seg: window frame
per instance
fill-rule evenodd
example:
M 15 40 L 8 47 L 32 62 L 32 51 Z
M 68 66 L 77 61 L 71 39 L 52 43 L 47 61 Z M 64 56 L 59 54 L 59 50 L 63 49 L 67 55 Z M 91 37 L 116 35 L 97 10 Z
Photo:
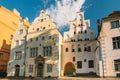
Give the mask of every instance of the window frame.
M 82 68 L 82 61 L 77 61 L 77 68 L 80 69 Z
M 88 68 L 94 68 L 94 60 L 89 60 L 88 63 Z
M 22 56 L 22 51 L 16 51 L 15 54 L 15 60 L 21 60 Z
M 27 72 L 32 73 L 33 72 L 34 66 L 35 65 L 31 64 L 29 66 L 29 71 Z
M 113 49 L 120 49 L 120 36 L 116 36 L 118 37 L 112 37 L 112 39 Z
M 53 68 L 52 70 L 53 67 L 52 64 L 47 64 L 47 73 L 50 72 L 52 72 Z
M 110 22 L 111 26 L 111 29 L 118 28 L 120 27 L 120 21 L 118 20 L 114 20 L 116 21 L 112 21 Z

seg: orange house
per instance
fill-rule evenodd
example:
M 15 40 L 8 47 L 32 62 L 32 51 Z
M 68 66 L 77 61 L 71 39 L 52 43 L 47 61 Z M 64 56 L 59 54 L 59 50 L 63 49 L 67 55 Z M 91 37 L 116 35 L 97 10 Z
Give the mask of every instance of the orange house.
M 21 17 L 19 12 L 15 9 L 12 10 L 14 11 L 11 11 L 4 7 L 0 5 L 0 71 L 5 71 L 6 73 L 8 61 L 9 60 L 10 50 L 11 40 L 13 36 L 13 35 L 17 28 L 20 24 L 20 20 L 22 20 L 22 17 Z M 29 22 L 27 21 L 25 21 L 26 28 L 27 27 L 29 26 Z

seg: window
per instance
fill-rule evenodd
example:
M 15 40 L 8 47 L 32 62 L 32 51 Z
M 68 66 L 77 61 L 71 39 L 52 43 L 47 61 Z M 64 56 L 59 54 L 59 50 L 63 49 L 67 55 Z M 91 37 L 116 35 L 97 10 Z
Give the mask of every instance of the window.
M 3 53 L 0 53 L 0 59 L 3 59 Z
M 35 48 L 30 48 L 30 57 L 34 57 L 38 56 L 38 47 L 33 47 Z
M 84 33 L 87 33 L 86 29 Z
M 66 48 L 66 52 L 68 52 L 68 48 Z
M 89 52 L 91 52 L 91 47 L 89 45 L 87 48 L 88 53 Z
M 16 40 L 15 42 L 15 46 L 18 46 L 19 44 L 19 40 Z
M 52 64 L 47 64 L 47 72 L 52 72 Z
M 118 37 L 116 37 L 112 38 L 113 44 L 113 49 L 120 49 L 120 36 Z
M 91 51 L 91 47 L 89 46 L 85 47 L 84 46 L 84 51 L 92 52 Z
M 18 32 L 18 34 L 23 34 L 23 29 L 20 29 Z
M 120 59 L 116 60 L 114 60 L 115 71 L 120 71 Z
M 46 37 L 42 36 L 42 40 L 46 39 L 44 38 Z
M 22 51 L 17 51 L 15 55 L 15 59 L 18 60 L 20 60 L 22 56 Z
M 41 19 L 41 22 L 43 22 L 43 19 Z
M 111 27 L 114 28 L 118 28 L 119 26 L 119 20 L 111 22 Z
M 75 34 L 76 34 L 75 30 L 74 33 Z
M 36 30 L 38 33 L 39 29 L 39 28 L 37 28 Z
M 87 51 L 87 49 L 88 48 L 84 47 L 84 51 Z
M 38 41 L 38 37 L 36 37 L 36 41 Z
M 48 39 L 51 39 L 51 36 L 49 36 Z
M 93 60 L 89 60 L 88 63 L 89 68 L 94 68 L 94 61 Z
M 29 71 L 30 73 L 33 72 L 33 65 L 31 63 L 29 66 Z
M 75 61 L 75 57 L 73 57 L 73 61 Z
M 45 27 L 43 27 L 43 30 L 45 30 Z
M 82 61 L 77 61 L 77 68 L 82 68 Z
M 52 56 L 52 46 L 44 46 L 43 49 L 43 55 L 46 56 Z
M 32 42 L 32 38 L 31 37 L 30 42 Z
M 75 52 L 75 49 L 72 49 L 72 52 Z
M 72 52 L 75 52 L 74 45 L 72 45 Z
M 79 44 L 78 47 L 78 52 L 81 52 L 81 49 Z
M 23 40 L 21 40 L 21 45 L 25 43 L 25 41 Z

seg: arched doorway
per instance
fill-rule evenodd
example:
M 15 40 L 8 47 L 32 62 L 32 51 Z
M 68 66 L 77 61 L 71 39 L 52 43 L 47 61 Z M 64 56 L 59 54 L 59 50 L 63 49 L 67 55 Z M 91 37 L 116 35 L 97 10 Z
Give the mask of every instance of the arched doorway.
M 73 74 L 75 71 L 75 67 L 73 63 L 71 62 L 70 62 L 66 63 L 66 65 L 64 67 L 64 75 L 73 75 Z
M 15 76 L 18 77 L 19 77 L 20 67 L 19 65 L 15 65 Z

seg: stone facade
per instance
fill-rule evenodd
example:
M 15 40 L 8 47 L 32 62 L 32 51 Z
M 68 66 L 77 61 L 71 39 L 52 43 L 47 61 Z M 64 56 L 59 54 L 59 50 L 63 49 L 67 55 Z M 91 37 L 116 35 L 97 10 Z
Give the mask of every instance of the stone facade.
M 57 25 L 53 22 L 49 15 L 46 14 L 46 11 L 42 10 L 40 16 L 37 17 L 34 21 L 30 27 L 28 31 L 27 40 L 27 46 L 26 53 L 27 51 L 26 58 L 26 72 L 25 76 L 28 77 L 28 76 L 39 77 L 49 77 L 47 76 L 55 77 L 59 76 L 59 67 L 60 63 L 59 65 L 60 58 L 58 57 L 60 57 L 61 49 L 60 45 L 62 41 L 62 36 L 58 29 L 57 30 Z
M 27 29 L 24 25 L 23 22 L 24 24 L 25 19 L 22 21 L 21 21 L 20 25 L 16 31 L 13 37 L 11 46 L 10 57 L 8 64 L 7 72 L 7 76 L 25 76 L 25 56 L 26 52 L 25 51 L 26 47 L 26 43 Z
M 102 54 L 101 58 L 102 64 L 100 65 L 101 69 L 99 72 L 102 74 L 100 76 L 106 77 L 110 77 L 110 76 L 114 77 L 116 76 L 120 76 L 120 27 L 119 29 L 120 25 L 120 11 L 116 11 L 112 13 L 108 16 L 102 19 L 102 22 L 100 34 L 98 40 L 99 38 L 100 44 L 100 51 L 98 51 L 101 56 Z
M 96 66 L 95 51 L 94 53 L 96 46 L 95 35 L 94 31 L 90 29 L 90 22 L 89 20 L 85 20 L 84 17 L 84 12 L 78 12 L 76 16 L 76 19 L 74 21 L 70 21 L 70 29 L 69 31 L 64 33 L 64 39 L 62 45 L 61 67 L 61 76 L 66 75 L 73 75 L 78 74 L 78 75 L 82 74 L 86 74 L 91 73 L 91 72 L 96 73 Z
M 45 10 L 42 10 L 39 15 L 32 23 L 28 30 L 28 32 L 25 30 L 27 30 L 21 22 L 21 24 L 14 35 L 12 42 L 10 58 L 10 60 L 8 64 L 8 76 L 12 76 L 39 77 L 54 77 L 65 76 L 86 75 L 93 74 L 97 75 L 101 77 L 114 76 L 119 76 L 120 74 L 120 54 L 119 56 L 120 48 L 120 33 L 119 29 L 120 19 L 120 12 L 114 12 L 107 17 L 102 19 L 102 25 L 99 24 L 98 28 L 98 32 L 99 32 L 97 37 L 92 29 L 90 29 L 90 20 L 88 19 L 84 19 L 84 12 L 77 12 L 76 15 L 76 19 L 72 21 L 70 21 L 70 30 L 66 32 L 65 31 L 63 36 L 57 28 L 57 26 L 46 12 Z M 20 41 L 20 45 L 16 46 L 14 42 L 17 42 Z M 23 30 L 23 34 L 18 34 L 18 33 L 22 28 Z M 27 44 L 21 44 L 23 40 L 27 42 Z M 21 57 L 16 55 L 21 53 L 22 55 Z M 21 59 L 16 61 L 16 57 Z

